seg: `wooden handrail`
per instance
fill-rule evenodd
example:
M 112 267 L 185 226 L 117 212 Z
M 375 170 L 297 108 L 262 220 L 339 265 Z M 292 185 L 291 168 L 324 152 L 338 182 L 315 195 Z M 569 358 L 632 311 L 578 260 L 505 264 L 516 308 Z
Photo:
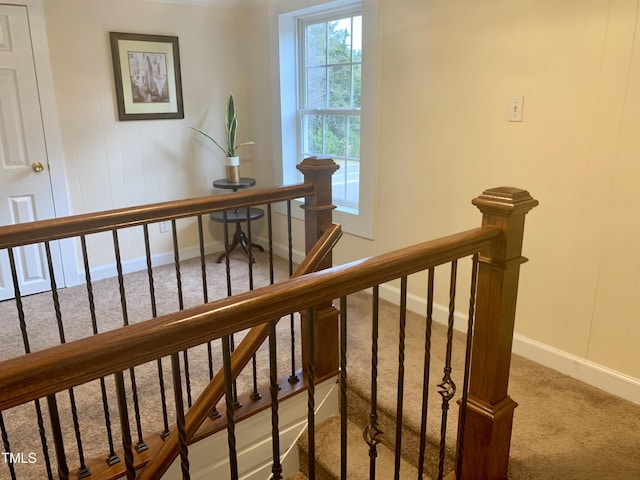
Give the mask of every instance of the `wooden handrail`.
M 407 275 L 488 249 L 502 237 L 502 229 L 489 225 L 485 226 L 307 275 L 174 313 L 12 359 L 0 363 L 0 410 L 6 409 L 184 350 L 298 311 Z
M 193 404 L 185 415 L 185 433 L 187 441 L 191 440 L 200 426 L 224 394 L 224 376 L 221 368 Z M 231 373 L 234 381 L 269 335 L 269 324 L 264 323 L 251 329 L 236 348 L 231 356 Z M 336 244 L 342 235 L 342 230 L 340 226 L 334 224 L 327 230 L 294 272 L 291 278 L 296 278 L 314 271 Z M 152 480 L 161 477 L 171 465 L 179 452 L 178 436 L 174 433 L 167 438 L 158 452 L 139 474 L 136 480 Z
M 152 204 L 84 214 L 5 226 L 0 226 L 0 249 L 61 239 L 102 232 L 120 228 L 129 227 L 204 214 L 216 211 L 290 200 L 309 195 L 314 191 L 314 184 L 307 182 L 300 184 L 288 186 L 257 188 L 248 191 Z

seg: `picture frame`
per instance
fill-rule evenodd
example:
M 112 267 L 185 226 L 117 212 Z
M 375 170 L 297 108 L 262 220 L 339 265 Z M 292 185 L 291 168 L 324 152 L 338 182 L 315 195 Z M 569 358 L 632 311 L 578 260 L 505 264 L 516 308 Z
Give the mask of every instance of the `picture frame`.
M 184 118 L 178 37 L 173 36 L 109 32 L 112 55 L 118 115 L 120 121 L 163 119 L 179 119 Z

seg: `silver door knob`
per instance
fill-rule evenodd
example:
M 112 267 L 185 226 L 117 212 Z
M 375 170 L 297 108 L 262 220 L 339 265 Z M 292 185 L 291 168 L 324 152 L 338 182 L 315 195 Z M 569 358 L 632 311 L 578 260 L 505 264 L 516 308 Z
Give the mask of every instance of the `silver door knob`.
M 31 166 L 34 172 L 39 173 L 43 171 L 44 169 L 44 165 L 40 162 L 34 162 Z

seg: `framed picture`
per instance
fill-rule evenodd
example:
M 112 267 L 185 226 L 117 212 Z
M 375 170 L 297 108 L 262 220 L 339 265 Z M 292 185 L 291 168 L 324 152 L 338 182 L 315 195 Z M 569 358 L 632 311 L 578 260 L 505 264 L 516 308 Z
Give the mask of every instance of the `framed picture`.
M 178 37 L 168 36 L 110 32 L 110 39 L 115 80 L 115 86 L 119 120 L 175 119 L 184 118 L 180 69 Z

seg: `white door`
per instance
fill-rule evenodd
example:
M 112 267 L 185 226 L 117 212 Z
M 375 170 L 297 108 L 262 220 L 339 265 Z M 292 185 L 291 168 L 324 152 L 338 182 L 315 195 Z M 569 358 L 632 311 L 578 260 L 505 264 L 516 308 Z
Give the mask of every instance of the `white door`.
M 0 4 L 0 225 L 8 225 L 55 217 L 51 184 L 32 46 L 26 6 L 20 6 Z M 48 269 L 44 246 L 41 244 L 16 248 L 14 254 L 21 294 L 26 295 L 50 289 Z M 3 250 L 0 254 L 0 301 L 14 297 L 14 287 L 7 252 Z M 50 245 L 57 272 L 61 270 L 58 243 Z

